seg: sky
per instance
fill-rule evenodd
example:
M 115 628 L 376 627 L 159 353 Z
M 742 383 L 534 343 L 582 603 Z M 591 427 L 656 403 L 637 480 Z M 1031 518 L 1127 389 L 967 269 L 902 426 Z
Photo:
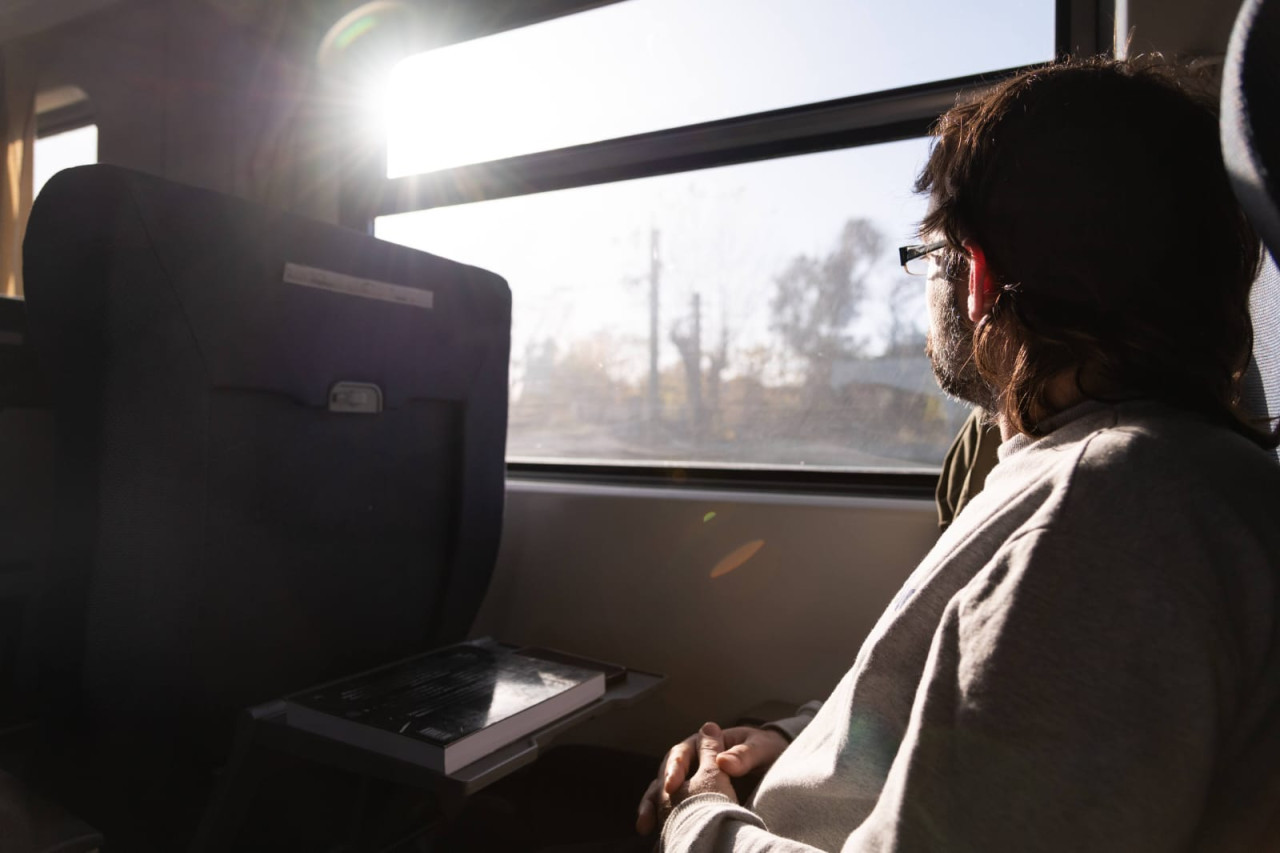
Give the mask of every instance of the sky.
M 613 5 L 410 57 L 398 65 L 379 94 L 391 176 L 413 173 L 1046 60 L 1052 57 L 1054 4 L 1048 0 L 948 0 L 628 0 Z M 518 367 L 525 345 L 552 337 L 565 347 L 572 340 L 605 334 L 638 372 L 647 366 L 649 233 L 661 232 L 663 364 L 675 363 L 676 353 L 667 336 L 671 323 L 688 315 L 692 293 L 701 294 L 706 349 L 726 330 L 733 348 L 770 344 L 768 303 L 774 277 L 796 255 L 823 256 L 832 249 L 843 222 L 852 217 L 871 218 L 885 236 L 884 258 L 874 270 L 869 303 L 852 330 L 873 352 L 884 344 L 891 287 L 901 276 L 895 246 L 911 241 L 924 204 L 909 189 L 928 151 L 926 140 L 900 142 L 383 217 L 376 228 L 380 237 L 493 270 L 508 279 L 514 296 L 513 354 Z
M 390 135 L 390 175 L 408 174 L 681 125 L 875 91 L 1040 61 L 1052 57 L 1054 2 L 1017 0 L 896 0 L 629 0 L 605 7 L 419 54 L 397 65 L 381 105 Z

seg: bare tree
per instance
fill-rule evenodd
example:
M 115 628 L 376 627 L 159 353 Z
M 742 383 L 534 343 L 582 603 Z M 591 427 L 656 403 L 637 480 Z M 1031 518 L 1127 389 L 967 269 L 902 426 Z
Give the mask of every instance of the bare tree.
M 888 342 L 885 354 L 892 356 L 923 356 L 926 334 L 922 326 L 925 321 L 924 282 L 915 277 L 904 275 L 892 285 L 889 306 Z
M 858 315 L 866 293 L 867 275 L 883 249 L 884 237 L 868 219 L 854 218 L 845 222 L 833 251 L 821 258 L 805 255 L 796 256 L 774 280 L 775 289 L 770 305 L 773 316 L 770 328 L 780 336 L 785 346 L 806 363 L 805 384 L 812 390 L 829 389 L 833 366 L 839 359 L 857 356 L 862 345 L 849 334 L 848 327 Z

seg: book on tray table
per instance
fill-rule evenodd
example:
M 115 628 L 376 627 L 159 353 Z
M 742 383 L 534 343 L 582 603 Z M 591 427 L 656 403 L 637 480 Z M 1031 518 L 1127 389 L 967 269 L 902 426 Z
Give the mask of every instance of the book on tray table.
M 622 668 L 543 649 L 518 649 L 486 639 L 449 646 L 285 697 L 288 725 L 449 774 L 603 697 L 607 680 L 625 674 Z

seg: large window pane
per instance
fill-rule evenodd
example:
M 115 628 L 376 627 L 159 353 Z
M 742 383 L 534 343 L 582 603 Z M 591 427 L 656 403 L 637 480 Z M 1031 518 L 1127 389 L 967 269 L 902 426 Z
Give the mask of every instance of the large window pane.
M 936 467 L 966 411 L 938 394 L 923 352 L 924 280 L 903 274 L 896 261 L 896 245 L 912 239 L 924 205 L 909 189 L 928 151 L 921 139 L 381 217 L 376 226 L 380 237 L 494 270 L 509 279 L 514 299 L 510 458 L 673 462 L 875 469 Z M 651 338 L 653 293 L 657 292 L 656 338 Z
M 76 129 L 39 138 L 35 141 L 33 163 L 33 198 L 37 195 L 50 178 L 58 172 L 71 167 L 95 164 L 97 160 L 98 129 L 96 125 L 88 125 Z
M 978 0 L 962 3 L 927 0 L 630 0 L 409 57 L 395 68 L 387 95 L 388 173 L 394 177 L 638 133 L 1049 60 L 1054 52 L 1054 3 L 1047 0 Z

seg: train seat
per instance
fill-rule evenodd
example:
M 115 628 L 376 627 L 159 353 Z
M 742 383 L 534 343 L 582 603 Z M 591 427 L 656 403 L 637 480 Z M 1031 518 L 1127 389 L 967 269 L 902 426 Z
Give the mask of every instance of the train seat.
M 52 414 L 40 367 L 27 335 L 25 305 L 22 299 L 4 297 L 0 299 L 0 484 L 0 614 L 0 730 L 26 721 L 30 711 L 28 690 L 31 617 L 47 577 L 45 573 L 52 533 L 53 495 Z
M 1246 0 L 1239 12 L 1232 33 L 1224 66 L 1221 109 L 1221 126 L 1224 157 L 1237 196 L 1267 249 L 1263 267 L 1251 293 L 1251 310 L 1254 326 L 1253 362 L 1246 377 L 1245 404 L 1255 412 L 1272 418 L 1280 417 L 1280 278 L 1275 259 L 1280 256 L 1280 119 L 1280 107 L 1274 95 L 1280 88 L 1280 4 L 1273 0 Z
M 59 800 L 125 849 L 178 849 L 202 805 L 172 803 L 176 791 L 201 791 L 228 753 L 238 712 L 244 707 L 464 637 L 485 593 L 497 550 L 504 496 L 510 292 L 492 273 L 225 196 L 114 167 L 90 166 L 61 172 L 48 183 L 33 207 L 24 247 L 28 324 L 50 384 L 57 460 L 54 567 L 59 593 L 41 613 L 40 697 L 57 734 L 42 765 Z

